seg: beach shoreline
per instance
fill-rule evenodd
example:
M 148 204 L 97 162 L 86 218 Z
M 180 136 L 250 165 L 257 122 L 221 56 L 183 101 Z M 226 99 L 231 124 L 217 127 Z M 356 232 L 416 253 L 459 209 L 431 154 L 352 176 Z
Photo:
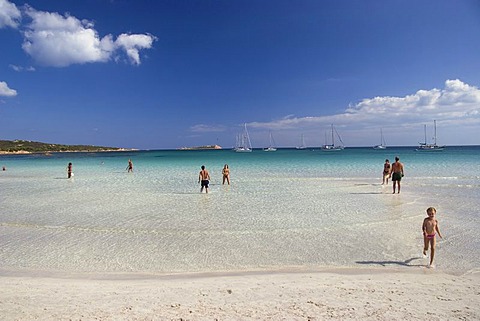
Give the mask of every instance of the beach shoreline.
M 480 273 L 454 275 L 431 269 L 349 268 L 328 268 L 308 271 L 253 271 L 220 273 L 140 274 L 136 273 L 114 274 L 89 274 L 58 277 L 34 275 L 13 276 L 5 271 L 0 271 L 0 310 L 5 312 L 3 316 L 10 320 L 213 320 L 278 320 L 358 320 L 449 320 L 454 319 L 475 320 L 480 318 L 480 308 L 477 303 L 480 296 Z
M 386 266 L 324 266 L 313 267 L 301 266 L 289 266 L 253 269 L 221 270 L 181 271 L 171 271 L 167 272 L 159 271 L 82 271 L 51 270 L 8 268 L 0 267 L 0 277 L 27 278 L 67 279 L 90 280 L 104 280 L 121 281 L 126 280 L 169 279 L 193 279 L 223 277 L 242 277 L 285 274 L 293 275 L 298 274 L 315 274 L 330 273 L 342 275 L 385 274 L 423 274 L 428 273 L 449 275 L 453 277 L 474 276 L 478 276 L 480 281 L 480 269 L 466 270 L 462 271 L 458 270 L 447 270 L 436 268 L 429 268 L 427 257 L 424 265 L 415 265 L 402 267 Z

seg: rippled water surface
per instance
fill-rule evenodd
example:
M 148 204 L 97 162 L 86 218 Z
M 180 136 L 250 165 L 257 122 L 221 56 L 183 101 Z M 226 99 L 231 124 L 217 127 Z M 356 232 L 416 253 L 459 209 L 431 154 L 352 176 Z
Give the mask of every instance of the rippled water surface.
M 27 156 L 0 156 L 0 165 L 7 166 L 7 171 L 0 173 L 0 264 L 3 269 L 89 272 L 178 272 L 271 269 L 295 267 L 314 268 L 328 266 L 346 266 L 350 267 L 383 266 L 415 268 L 425 265 L 426 261 L 420 257 L 423 241 L 420 228 L 428 206 L 435 206 L 444 238 L 438 242 L 437 268 L 450 271 L 470 271 L 480 268 L 480 244 L 476 234 L 479 229 L 479 147 L 451 147 L 442 152 L 427 153 L 415 152 L 410 148 L 393 148 L 382 151 L 364 148 L 353 148 L 338 152 L 325 152 L 313 150 L 279 150 L 272 154 L 260 150 L 245 154 L 228 151 L 157 151 L 114 153 L 80 153 Z M 391 186 L 381 186 L 381 173 L 385 158 L 392 160 L 397 154 L 405 165 L 406 175 L 403 180 L 401 194 L 391 195 Z M 212 177 L 209 195 L 201 194 L 197 180 L 201 164 L 206 166 Z M 231 168 L 231 186 L 221 185 L 221 169 L 226 162 Z M 66 165 L 72 161 L 75 177 L 66 180 Z M 125 171 L 129 157 L 134 161 L 134 174 Z

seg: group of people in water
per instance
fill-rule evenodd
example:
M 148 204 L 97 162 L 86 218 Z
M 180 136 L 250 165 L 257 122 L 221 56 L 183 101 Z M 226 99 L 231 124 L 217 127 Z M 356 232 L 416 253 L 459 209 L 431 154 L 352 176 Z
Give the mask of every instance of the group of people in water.
M 210 174 L 206 169 L 204 165 L 202 165 L 201 170 L 199 174 L 198 183 L 202 184 L 200 192 L 203 192 L 203 188 L 207 194 L 208 192 L 210 178 Z M 226 182 L 230 186 L 230 170 L 228 164 L 225 164 L 222 170 L 222 174 L 223 180 L 222 182 L 223 186 Z M 67 177 L 70 179 L 73 175 L 73 166 L 71 162 L 67 166 Z M 133 173 L 133 163 L 131 159 L 129 159 L 126 169 L 128 173 Z
M 199 174 L 199 183 L 201 183 L 201 192 L 203 192 L 204 187 L 207 194 L 208 191 L 210 176 L 204 165 L 202 165 L 201 170 Z M 222 170 L 223 182 L 222 181 L 223 186 L 226 182 L 230 186 L 230 170 L 228 164 L 225 164 Z M 67 177 L 72 179 L 73 173 L 73 166 L 70 161 L 67 166 Z M 129 159 L 126 169 L 128 173 L 133 173 L 133 163 L 131 159 Z M 5 170 L 5 166 L 4 168 L 3 170 Z
M 436 235 L 442 238 L 439 228 L 438 220 L 435 218 L 436 210 L 433 206 L 427 209 L 427 216 L 424 220 L 422 226 L 424 241 L 423 255 L 426 257 L 427 253 L 430 247 L 430 262 L 429 267 L 434 267 L 433 262 L 435 253 L 436 239 Z M 382 185 L 388 184 L 388 180 L 391 178 L 393 185 L 393 195 L 398 189 L 398 193 L 400 193 L 401 181 L 404 176 L 404 166 L 400 161 L 399 157 L 395 157 L 395 161 L 392 165 L 387 158 L 385 161 L 383 171 L 383 180 Z M 203 164 L 198 177 L 198 182 L 201 186 L 200 193 L 202 193 L 205 188 L 205 193 L 208 193 L 209 184 L 211 179 L 209 172 Z M 230 186 L 230 170 L 228 164 L 225 164 L 222 170 L 222 186 L 226 183 Z M 69 179 L 73 176 L 72 163 L 70 162 L 67 167 L 67 173 Z M 126 169 L 129 173 L 133 172 L 133 163 L 130 158 Z
M 398 186 L 398 193 L 400 193 L 401 185 L 401 181 L 404 176 L 404 167 L 397 156 L 394 163 L 390 164 L 389 160 L 387 158 L 385 161 L 382 175 L 383 177 L 382 185 L 388 184 L 388 181 L 391 177 L 393 184 L 393 191 L 394 195 L 396 191 Z M 210 176 L 204 165 L 202 165 L 199 173 L 199 177 L 198 181 L 201 185 L 201 193 L 205 187 L 206 193 L 208 193 L 208 191 Z M 228 164 L 225 164 L 222 170 L 222 178 L 223 176 L 222 185 L 226 183 L 230 186 L 230 170 Z M 73 176 L 73 166 L 70 161 L 67 166 L 67 177 L 70 178 Z M 133 173 L 133 163 L 131 159 L 129 159 L 126 169 L 128 173 Z M 3 166 L 3 171 L 7 170 Z
M 393 193 L 394 195 L 396 191 L 396 187 L 398 187 L 398 193 L 400 193 L 401 185 L 401 181 L 404 176 L 404 167 L 402 163 L 400 161 L 399 157 L 395 157 L 395 161 L 392 165 L 387 158 L 385 161 L 383 171 L 383 180 L 382 185 L 388 184 L 389 177 L 390 179 L 391 177 L 393 184 Z
M 201 170 L 199 173 L 198 182 L 199 184 L 200 182 L 201 186 L 200 192 L 202 193 L 204 188 L 205 188 L 205 192 L 208 193 L 209 183 L 210 179 L 210 175 L 208 171 L 205 167 L 204 165 L 201 166 Z M 229 186 L 230 184 L 230 172 L 228 164 L 225 164 L 222 170 L 222 174 L 223 178 L 222 185 L 224 185 L 226 181 Z
M 208 193 L 209 183 L 210 179 L 210 175 L 208 171 L 203 164 L 201 167 L 201 171 L 199 172 L 198 183 L 202 184 L 201 185 L 201 189 L 200 192 L 202 193 L 204 188 L 206 193 Z M 225 164 L 222 171 L 223 180 L 222 184 L 224 185 L 226 181 L 230 186 L 230 172 L 228 164 Z M 128 162 L 127 168 L 126 169 L 128 173 L 133 172 L 133 163 L 131 159 L 129 159 Z

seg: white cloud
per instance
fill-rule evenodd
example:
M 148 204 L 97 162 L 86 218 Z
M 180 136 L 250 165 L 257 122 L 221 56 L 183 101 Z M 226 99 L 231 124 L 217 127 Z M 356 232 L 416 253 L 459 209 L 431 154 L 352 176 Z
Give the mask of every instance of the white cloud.
M 323 125 L 334 123 L 338 125 L 361 126 L 366 127 L 370 125 L 387 124 L 393 125 L 405 122 L 411 122 L 420 123 L 434 119 L 446 121 L 467 119 L 471 117 L 479 117 L 480 111 L 480 91 L 477 87 L 466 84 L 457 79 L 455 80 L 446 80 L 444 89 L 419 90 L 414 94 L 403 97 L 392 97 L 388 96 L 363 99 L 358 103 L 349 106 L 343 113 L 332 115 L 322 116 L 296 117 L 290 116 L 273 122 L 254 122 L 249 124 L 252 128 L 279 129 L 305 127 Z
M 444 89 L 419 90 L 415 94 L 402 97 L 376 97 L 372 99 L 365 99 L 353 106 L 351 106 L 346 110 L 346 114 L 353 116 L 352 118 L 359 118 L 363 121 L 377 121 L 380 116 L 385 117 L 387 121 L 395 122 L 399 119 L 406 120 L 410 120 L 423 121 L 434 118 L 441 120 L 446 120 L 464 118 L 476 113 L 480 110 L 480 90 L 476 87 L 468 85 L 457 79 L 455 80 L 446 80 Z
M 0 81 L 0 96 L 12 97 L 17 95 L 17 91 L 9 88 L 7 83 L 5 82 Z
M 81 21 L 74 17 L 66 15 L 62 16 L 57 13 L 40 12 L 30 8 L 26 13 L 32 18 L 32 22 L 28 27 L 24 34 L 25 38 L 23 46 L 23 49 L 39 63 L 43 65 L 59 67 L 67 66 L 71 64 L 93 62 L 106 62 L 112 53 L 104 49 L 96 31 L 91 28 L 91 23 L 87 21 Z
M 222 132 L 226 130 L 225 126 L 217 126 L 213 125 L 197 124 L 199 125 L 195 125 L 190 128 L 190 131 L 195 132 L 201 133 L 214 132 Z
M 35 71 L 35 68 L 31 66 L 27 67 L 18 66 L 16 65 L 10 64 L 9 67 L 18 72 L 27 71 L 31 71 L 29 72 Z
M 19 26 L 21 18 L 21 14 L 20 10 L 17 9 L 16 5 L 6 0 L 0 0 L 0 28 L 7 27 L 17 28 Z
M 131 34 L 133 35 L 125 34 L 121 34 L 115 42 L 116 47 L 123 48 L 133 64 L 139 65 L 140 61 L 139 50 L 142 49 L 149 49 L 153 46 L 153 42 L 156 38 L 152 35 L 140 34 Z
M 92 22 L 87 20 L 80 20 L 73 16 L 67 14 L 63 15 L 56 13 L 38 11 L 28 6 L 25 13 L 32 21 L 26 27 L 24 34 L 24 42 L 22 46 L 25 52 L 40 64 L 47 66 L 64 67 L 73 64 L 80 64 L 98 62 L 106 62 L 113 58 L 120 51 L 125 53 L 133 64 L 140 65 L 140 49 L 150 49 L 156 39 L 153 35 L 145 34 L 121 34 L 115 41 L 110 33 L 101 39 Z

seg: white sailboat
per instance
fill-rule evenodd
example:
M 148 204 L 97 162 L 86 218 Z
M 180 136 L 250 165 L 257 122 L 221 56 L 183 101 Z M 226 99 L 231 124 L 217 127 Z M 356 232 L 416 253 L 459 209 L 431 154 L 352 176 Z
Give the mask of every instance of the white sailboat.
M 277 151 L 276 144 L 275 146 L 275 141 L 274 141 L 272 133 L 270 131 L 269 138 L 270 142 L 269 147 L 268 147 L 264 149 L 263 150 L 267 152 L 272 152 Z
M 419 146 L 414 150 L 419 151 L 443 151 L 445 147 L 446 146 L 439 146 L 437 145 L 436 128 L 436 120 L 434 120 L 434 131 L 433 144 L 427 143 L 426 125 L 424 125 L 424 130 L 425 140 L 423 143 L 419 143 Z
M 235 150 L 235 152 L 252 152 L 252 147 L 250 139 L 247 128 L 246 123 L 244 125 L 244 132 L 237 137 L 237 144 Z
M 322 146 L 322 151 L 339 151 L 344 149 L 344 145 L 339 134 L 338 133 L 334 128 L 333 123 L 331 126 L 331 139 L 332 143 L 331 144 L 327 144 L 327 140 L 325 137 L 325 145 Z M 335 139 L 334 132 L 341 144 L 336 145 L 335 143 Z
M 382 150 L 387 148 L 383 135 L 383 133 L 382 129 L 380 129 L 381 137 L 380 141 L 380 145 L 376 145 L 372 148 L 379 150 Z
M 301 137 L 301 143 L 300 145 L 296 147 L 296 149 L 301 150 L 305 149 L 307 148 L 305 143 L 304 134 L 302 134 Z

